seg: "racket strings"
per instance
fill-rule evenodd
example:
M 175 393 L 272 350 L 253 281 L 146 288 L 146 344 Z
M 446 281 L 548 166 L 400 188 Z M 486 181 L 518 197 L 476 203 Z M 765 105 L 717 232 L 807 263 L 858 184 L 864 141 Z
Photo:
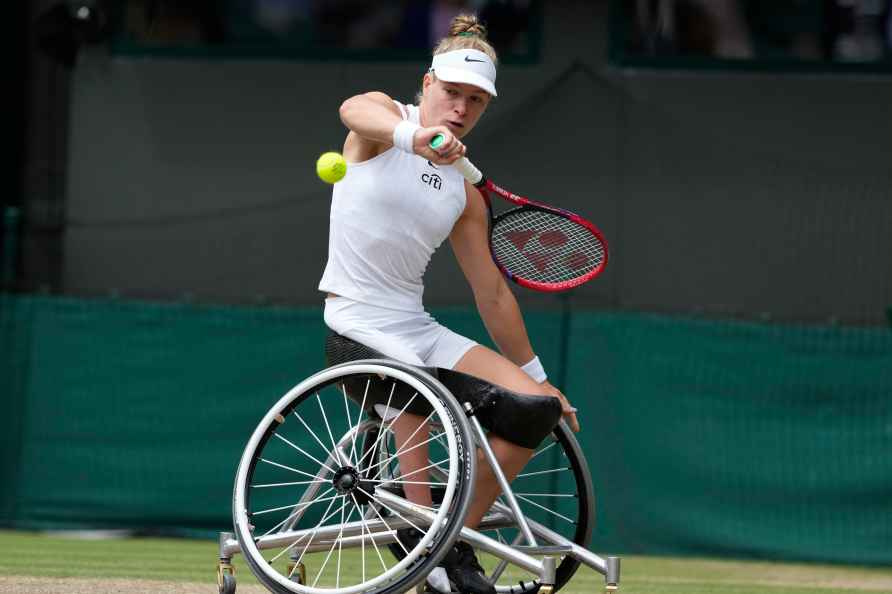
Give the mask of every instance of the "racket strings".
M 555 284 L 564 283 L 586 276 L 599 267 L 605 260 L 605 247 L 596 235 L 588 228 L 562 216 L 538 210 L 520 209 L 503 214 L 495 220 L 492 232 L 492 247 L 495 258 L 513 275 L 540 283 Z

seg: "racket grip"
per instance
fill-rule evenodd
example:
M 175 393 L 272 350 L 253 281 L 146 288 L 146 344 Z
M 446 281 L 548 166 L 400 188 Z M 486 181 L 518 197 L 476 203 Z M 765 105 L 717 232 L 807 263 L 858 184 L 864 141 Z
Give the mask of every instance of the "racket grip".
M 453 163 L 453 167 L 457 170 L 473 185 L 478 185 L 483 178 L 483 173 L 465 157 L 462 157 Z
M 453 163 L 453 167 L 459 171 L 468 181 L 474 185 L 478 185 L 483 178 L 482 172 L 478 169 L 465 157 L 462 157 Z M 435 149 L 441 145 L 444 140 L 443 134 L 438 134 L 433 137 L 429 144 L 431 148 Z

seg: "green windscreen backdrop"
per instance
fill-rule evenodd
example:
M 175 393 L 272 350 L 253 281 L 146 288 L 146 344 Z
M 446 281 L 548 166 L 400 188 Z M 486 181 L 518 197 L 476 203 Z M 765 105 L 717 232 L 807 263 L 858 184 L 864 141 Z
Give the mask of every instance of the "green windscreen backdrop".
M 599 554 L 634 552 L 762 557 L 870 564 L 892 563 L 892 333 L 888 329 L 786 326 L 639 314 L 571 310 L 526 312 L 525 318 L 534 346 L 554 379 L 565 377 L 565 393 L 578 408 L 583 430 L 579 436 L 593 475 L 599 516 L 592 547 Z M 21 529 L 124 528 L 142 531 L 206 535 L 231 528 L 229 504 L 233 477 L 242 448 L 259 418 L 290 386 L 323 367 L 322 343 L 325 332 L 319 309 L 245 308 L 9 296 L 0 296 L 0 395 L 3 407 L 0 459 L 0 525 Z M 482 325 L 472 310 L 435 310 L 433 315 L 451 328 L 489 344 Z

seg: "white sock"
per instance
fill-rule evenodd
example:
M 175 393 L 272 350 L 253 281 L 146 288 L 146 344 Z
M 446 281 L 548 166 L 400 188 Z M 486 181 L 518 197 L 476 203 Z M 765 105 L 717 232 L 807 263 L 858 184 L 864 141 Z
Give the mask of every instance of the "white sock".
M 392 408 L 382 404 L 375 404 L 374 408 L 380 417 L 381 416 L 384 421 L 389 421 L 399 415 L 399 409 Z
M 443 594 L 449 594 L 451 591 L 451 586 L 445 570 L 443 567 L 437 567 L 427 576 L 427 583 L 435 590 Z

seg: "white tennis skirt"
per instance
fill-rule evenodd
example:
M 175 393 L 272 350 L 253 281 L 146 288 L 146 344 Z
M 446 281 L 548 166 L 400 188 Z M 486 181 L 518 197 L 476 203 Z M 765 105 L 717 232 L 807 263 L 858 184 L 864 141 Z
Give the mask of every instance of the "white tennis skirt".
M 359 302 L 341 296 L 325 298 L 324 321 L 328 327 L 338 333 L 397 360 L 413 365 L 452 369 L 467 351 L 478 343 L 456 333 L 440 324 L 426 312 L 413 312 L 390 309 Z

